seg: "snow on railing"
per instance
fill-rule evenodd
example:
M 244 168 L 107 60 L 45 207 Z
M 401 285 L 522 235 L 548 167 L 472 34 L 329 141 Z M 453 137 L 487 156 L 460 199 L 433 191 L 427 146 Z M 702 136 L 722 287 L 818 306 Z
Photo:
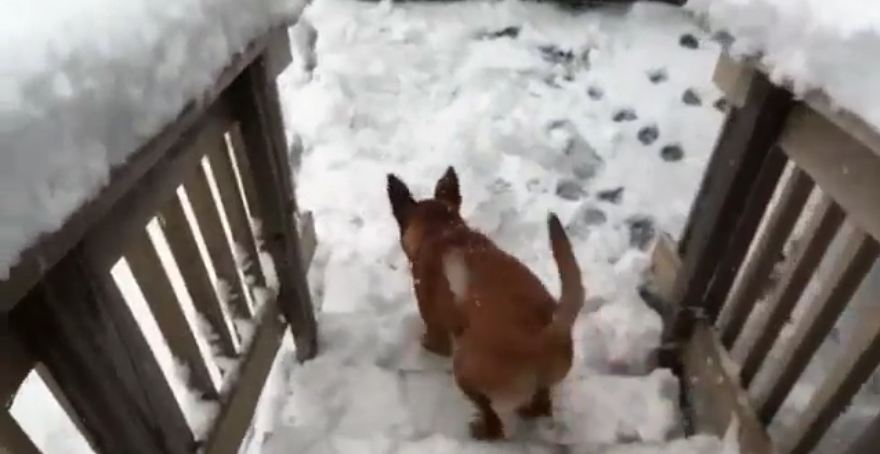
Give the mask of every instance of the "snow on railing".
M 44 392 L 34 399 L 33 369 L 38 366 L 70 420 L 61 442 L 74 439 L 98 452 L 154 453 L 231 452 L 252 434 L 251 426 L 264 385 L 289 323 L 298 359 L 307 360 L 316 354 L 316 325 L 305 275 L 316 243 L 310 216 L 298 216 L 274 79 L 291 60 L 286 28 L 274 28 L 249 44 L 216 79 L 214 87 L 112 172 L 106 186 L 61 226 L 35 243 L 0 283 L 0 402 L 0 442 L 12 444 L 13 452 L 67 451 L 69 446 L 52 445 L 54 435 L 34 432 L 33 415 L 20 409 L 51 397 Z

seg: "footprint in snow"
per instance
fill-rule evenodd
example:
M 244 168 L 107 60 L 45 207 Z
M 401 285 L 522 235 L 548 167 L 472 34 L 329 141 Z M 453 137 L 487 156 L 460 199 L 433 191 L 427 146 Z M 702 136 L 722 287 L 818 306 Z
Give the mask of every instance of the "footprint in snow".
M 668 71 L 664 68 L 659 68 L 652 70 L 648 71 L 647 76 L 650 82 L 654 84 L 659 84 L 664 82 L 668 80 Z
M 667 162 L 676 162 L 681 160 L 684 156 L 684 152 L 681 146 L 677 144 L 670 144 L 662 147 L 660 154 L 662 159 Z
M 538 47 L 543 59 L 548 62 L 556 64 L 569 63 L 574 59 L 574 53 L 570 50 L 564 50 L 553 44 L 543 45 Z
M 489 187 L 490 191 L 495 194 L 499 194 L 510 190 L 512 186 L 510 182 L 502 178 L 498 178 L 491 183 Z
M 521 29 L 519 26 L 509 26 L 502 29 L 490 32 L 483 31 L 479 33 L 478 38 L 481 39 L 493 39 L 506 38 L 515 39 L 519 36 Z
M 604 190 L 597 193 L 597 199 L 608 202 L 614 204 L 619 204 L 622 200 L 624 191 L 624 187 L 621 186 L 614 189 Z
M 682 97 L 682 101 L 685 105 L 694 106 L 698 106 L 702 105 L 702 99 L 693 88 L 688 88 L 683 92 Z
M 656 229 L 652 218 L 646 215 L 634 215 L 626 220 L 625 222 L 629 230 L 630 241 L 630 245 L 641 250 L 645 250 L 649 245 L 653 239 L 656 233 Z
M 612 118 L 614 122 L 628 122 L 636 120 L 638 117 L 635 111 L 631 108 L 622 108 L 615 112 Z
M 680 36 L 679 41 L 680 46 L 689 49 L 695 49 L 699 48 L 699 41 L 697 37 L 690 33 L 685 33 Z
M 604 95 L 604 91 L 601 87 L 593 85 L 593 86 L 588 87 L 587 92 L 588 96 L 593 100 L 599 100 L 603 99 Z
M 586 192 L 583 190 L 578 182 L 573 180 L 562 180 L 557 185 L 555 193 L 559 197 L 565 200 L 575 201 L 586 195 Z
M 656 125 L 652 125 L 647 126 L 643 127 L 638 131 L 637 136 L 638 140 L 644 145 L 650 145 L 654 143 L 659 137 L 659 129 Z
M 723 97 L 722 97 L 718 99 L 713 103 L 714 108 L 723 113 L 724 113 L 728 112 L 730 105 L 729 107 L 729 102 Z

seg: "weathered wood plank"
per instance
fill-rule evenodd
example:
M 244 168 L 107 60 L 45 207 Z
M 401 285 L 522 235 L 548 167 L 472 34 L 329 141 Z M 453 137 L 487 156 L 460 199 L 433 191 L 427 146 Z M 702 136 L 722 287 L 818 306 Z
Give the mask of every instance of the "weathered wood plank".
M 139 234 L 142 229 L 158 212 L 166 203 L 176 195 L 176 191 L 186 176 L 199 166 L 204 144 L 209 137 L 220 134 L 228 120 L 223 103 L 218 103 L 194 126 L 194 130 L 185 137 L 180 138 L 177 144 L 165 155 L 160 158 L 150 170 L 143 175 L 136 186 L 119 198 L 118 202 L 102 218 L 93 224 L 88 236 L 94 240 L 101 242 L 101 246 L 93 248 L 90 252 L 98 267 L 110 268 L 122 254 L 130 237 Z
M 857 327 L 852 340 L 840 359 L 829 370 L 831 371 L 814 394 L 809 404 L 795 425 L 796 431 L 787 445 L 790 448 L 784 451 L 790 454 L 808 454 L 813 450 L 839 415 L 844 411 L 860 388 L 874 372 L 880 362 L 880 310 L 872 306 L 861 318 L 860 323 Z
M 287 68 L 292 61 L 291 46 L 287 28 L 281 28 L 270 31 L 269 36 L 269 40 L 265 54 L 268 74 L 277 77 L 283 70 Z
M 125 257 L 159 327 L 173 355 L 188 366 L 190 373 L 190 385 L 199 390 L 205 397 L 214 398 L 218 397 L 218 388 L 199 347 L 197 339 L 188 321 L 159 255 L 146 230 L 142 230 L 141 234 L 134 237 L 128 242 Z
M 9 407 L 21 384 L 36 364 L 36 360 L 21 341 L 14 331 L 8 326 L 8 315 L 0 314 L 0 362 L 0 408 L 0 412 Z
M 705 294 L 702 298 L 705 315 L 712 322 L 716 321 L 719 314 L 734 282 L 763 218 L 787 163 L 787 159 L 781 150 L 773 146 L 769 152 L 754 183 L 751 193 L 739 218 L 731 239 Z
M 845 454 L 875 454 L 880 444 L 880 413 L 870 424 L 865 428 L 861 434 L 846 451 Z
M 42 282 L 12 313 L 12 325 L 31 351 L 47 368 L 87 429 L 88 438 L 98 452 L 153 453 L 189 453 L 194 447 L 192 437 L 179 409 L 166 410 L 170 392 L 149 349 L 118 290 L 107 272 L 98 272 L 79 246 L 46 274 Z M 155 383 L 157 378 L 161 380 L 158 392 Z M 163 393 L 161 384 L 167 387 Z
M 36 446 L 9 412 L 0 407 L 0 454 L 41 454 L 41 452 Z
M 185 108 L 179 116 L 160 133 L 134 153 L 125 164 L 112 170 L 108 183 L 97 196 L 82 206 L 65 222 L 64 226 L 53 233 L 44 235 L 32 246 L 23 252 L 19 261 L 11 270 L 9 278 L 0 281 L 0 312 L 8 311 L 35 285 L 48 268 L 58 261 L 83 237 L 93 224 L 104 217 L 131 188 L 139 187 L 141 178 L 162 159 L 171 154 L 182 138 L 198 130 L 198 125 L 214 102 L 250 63 L 266 49 L 271 33 L 267 33 L 254 41 L 232 58 L 230 64 L 220 73 L 213 86 Z M 286 25 L 278 28 L 286 31 Z
M 184 188 L 189 199 L 200 230 L 202 234 L 210 256 L 219 278 L 225 281 L 230 290 L 230 305 L 236 316 L 247 319 L 254 315 L 250 292 L 244 284 L 222 224 L 220 210 L 214 200 L 211 192 L 207 174 L 202 166 L 198 166 L 194 173 L 184 180 Z M 201 154 L 205 155 L 223 146 L 222 136 L 214 136 L 212 139 L 203 143 Z
M 683 265 L 676 284 L 675 297 L 685 309 L 664 335 L 665 340 L 671 342 L 675 339 L 686 339 L 694 318 L 701 309 L 704 302 L 703 297 L 719 263 L 721 257 L 727 249 L 737 222 L 744 209 L 767 153 L 777 140 L 792 102 L 791 93 L 775 86 L 764 76 L 756 75 L 750 85 L 746 103 L 743 108 L 733 110 L 727 119 L 690 214 L 688 224 L 680 246 Z
M 251 423 L 259 399 L 284 334 L 285 324 L 283 323 L 276 301 L 271 301 L 264 304 L 256 332 L 241 367 L 240 373 L 231 394 L 224 399 L 221 413 L 205 446 L 205 454 L 237 453 L 241 442 Z
M 796 304 L 842 223 L 845 215 L 838 205 L 823 195 L 823 198 L 813 217 L 809 220 L 810 224 L 805 235 L 805 246 L 778 284 L 774 294 L 768 302 L 769 311 L 765 322 L 760 328 L 760 334 L 748 352 L 742 365 L 741 379 L 747 386 L 751 384 L 761 365 L 773 346 Z
M 317 325 L 305 272 L 301 260 L 302 255 L 295 215 L 297 209 L 292 175 L 287 157 L 285 138 L 274 77 L 267 71 L 265 59 L 259 59 L 234 85 L 235 104 L 244 144 L 255 180 L 262 183 L 255 188 L 259 193 L 260 211 L 263 217 L 262 233 L 274 262 L 280 285 L 278 299 L 282 312 L 288 320 L 297 346 L 297 355 L 300 360 L 311 359 L 317 352 Z
M 260 204 L 253 174 L 247 154 L 244 143 L 239 122 L 235 121 L 231 125 L 228 131 L 228 143 L 230 150 L 230 159 L 237 172 L 239 188 L 244 195 L 246 210 L 252 220 L 262 218 L 260 211 Z M 262 233 L 254 230 L 255 238 Z
M 814 187 L 812 181 L 795 166 L 780 194 L 776 207 L 770 214 L 765 227 L 754 248 L 754 256 L 743 272 L 740 283 L 728 301 L 728 316 L 722 328 L 722 342 L 726 347 L 731 347 L 739 335 L 756 303 L 765 284 L 782 252 L 785 242 L 791 233 Z
M 714 83 L 724 92 L 727 99 L 733 105 L 740 108 L 745 105 L 750 85 L 755 75 L 756 70 L 748 63 L 735 60 L 725 52 L 720 55 L 715 68 L 713 78 Z
M 259 258 L 255 240 L 241 194 L 238 189 L 238 184 L 227 146 L 210 151 L 208 157 L 219 195 L 229 224 L 232 238 L 239 252 L 245 255 L 241 260 L 247 262 L 247 268 L 243 271 L 253 280 L 253 284 L 260 286 L 265 286 L 265 280 Z
M 880 157 L 880 132 L 876 127 L 871 125 L 857 115 L 853 113 L 837 107 L 833 106 L 828 96 L 823 93 L 814 92 L 807 95 L 805 101 L 813 110 L 822 115 L 838 127 L 853 137 L 861 142 L 873 152 L 876 156 Z
M 788 155 L 828 194 L 843 207 L 851 221 L 880 242 L 880 204 L 877 199 L 880 192 L 880 157 L 863 144 L 825 118 L 804 106 L 799 106 L 792 113 L 781 139 L 781 145 Z
M 831 330 L 877 258 L 878 244 L 863 232 L 856 230 L 849 233 L 842 251 L 830 268 L 832 274 L 823 279 L 821 292 L 816 299 L 801 318 L 795 334 L 788 340 L 782 360 L 773 365 L 769 380 L 770 386 L 767 393 L 757 399 L 760 418 L 766 425 L 770 422 L 809 363 Z
M 731 376 L 724 366 L 725 361 L 731 361 L 724 357 L 726 353 L 711 328 L 702 322 L 698 322 L 693 334 L 684 351 L 684 379 L 694 413 L 697 432 L 714 435 L 723 438 L 735 418 L 739 427 L 738 437 L 740 450 L 743 454 L 770 454 L 774 453 L 772 443 L 758 419 L 746 393 L 739 385 L 735 376 Z
M 174 195 L 160 211 L 159 219 L 175 260 L 186 283 L 187 289 L 196 308 L 207 320 L 218 337 L 218 342 L 221 352 L 226 356 L 234 359 L 238 354 L 238 338 L 234 333 L 234 329 L 224 311 L 208 272 L 207 265 L 197 244 L 192 228 L 187 219 L 181 199 Z

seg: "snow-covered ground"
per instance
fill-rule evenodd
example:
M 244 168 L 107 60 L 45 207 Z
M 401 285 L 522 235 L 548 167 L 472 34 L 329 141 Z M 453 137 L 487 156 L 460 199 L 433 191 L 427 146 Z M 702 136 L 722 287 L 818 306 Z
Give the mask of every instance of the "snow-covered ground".
M 719 50 L 681 9 L 645 4 L 630 8 L 605 8 L 573 13 L 549 5 L 515 1 L 420 4 L 363 3 L 350 0 L 316 0 L 305 15 L 317 31 L 317 67 L 311 73 L 295 63 L 278 81 L 290 140 L 305 145 L 297 182 L 300 207 L 314 212 L 320 245 L 309 277 L 320 308 L 322 351 L 315 361 L 289 368 L 284 401 L 262 452 L 342 453 L 593 452 L 654 454 L 737 453 L 736 444 L 705 437 L 682 440 L 676 381 L 669 371 L 655 369 L 653 355 L 660 336 L 661 320 L 636 294 L 648 262 L 645 247 L 658 229 L 679 235 L 722 120 L 723 103 L 710 78 Z M 448 362 L 424 352 L 417 341 L 422 328 L 385 190 L 385 173 L 396 172 L 424 197 L 447 166 L 455 166 L 461 179 L 464 217 L 530 266 L 554 293 L 559 287 L 544 228 L 547 211 L 557 211 L 569 229 L 591 298 L 576 328 L 576 364 L 555 398 L 555 420 L 516 426 L 512 442 L 491 445 L 471 441 L 465 431 L 473 410 L 453 383 Z M 295 39 L 308 39 L 308 27 L 299 24 L 291 33 Z

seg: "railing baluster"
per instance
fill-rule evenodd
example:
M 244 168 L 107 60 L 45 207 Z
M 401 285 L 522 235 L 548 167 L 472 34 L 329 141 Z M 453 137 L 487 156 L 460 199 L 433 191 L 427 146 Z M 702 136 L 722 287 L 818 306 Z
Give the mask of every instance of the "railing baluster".
M 250 319 L 253 315 L 253 307 L 250 294 L 242 281 L 236 262 L 222 225 L 218 206 L 213 199 L 204 167 L 199 166 L 194 173 L 184 181 L 184 187 L 191 204 L 210 255 L 219 277 L 227 283 L 231 290 L 230 301 L 232 308 L 238 317 Z M 206 141 L 205 153 L 222 146 L 222 135 L 210 142 Z
M 230 160 L 237 171 L 237 175 L 239 178 L 240 189 L 243 194 L 251 218 L 255 218 L 262 219 L 259 212 L 261 204 L 259 200 L 253 173 L 247 153 L 239 122 L 233 121 L 227 131 L 229 144 Z
M 804 248 L 778 284 L 772 297 L 767 303 L 770 310 L 757 338 L 742 363 L 741 378 L 744 385 L 749 386 L 757 373 L 765 358 L 770 351 L 812 276 L 844 219 L 844 214 L 840 207 L 823 194 L 823 198 L 814 215 L 810 220 Z
M 722 341 L 727 348 L 732 347 L 758 300 L 763 285 L 768 279 L 789 235 L 794 227 L 814 186 L 811 180 L 798 167 L 794 167 L 780 195 L 777 206 L 770 214 L 765 227 L 754 248 L 754 256 L 743 271 L 741 280 L 727 304 L 728 317 L 722 327 Z
M 880 363 L 880 309 L 872 307 L 860 318 L 860 323 L 855 329 L 853 339 L 844 351 L 843 357 L 827 370 L 831 371 L 817 390 L 806 409 L 796 423 L 794 435 L 789 444 L 788 454 L 808 454 L 815 448 L 837 417 L 844 411 L 860 388 L 870 377 Z
M 702 299 L 706 317 L 712 322 L 716 321 L 734 281 L 749 250 L 749 246 L 764 216 L 787 162 L 787 158 L 779 148 L 773 147 L 768 152 L 754 183 L 743 211 L 739 217 L 735 230 L 712 280 Z
M 206 397 L 215 398 L 218 394 L 218 388 L 199 347 L 196 335 L 192 330 L 159 255 L 148 234 L 145 231 L 139 235 L 134 236 L 127 244 L 125 256 L 134 276 L 173 355 L 186 363 L 190 371 L 190 383 Z
M 238 185 L 228 151 L 225 146 L 209 152 L 208 157 L 217 186 L 218 190 L 230 227 L 232 238 L 235 243 L 249 259 L 248 275 L 255 279 L 254 284 L 260 286 L 265 286 L 265 281 L 254 236 L 251 230 L 250 222 L 244 207 L 242 196 L 238 189 Z
M 759 415 L 765 423 L 769 423 L 783 403 L 790 391 L 813 357 L 870 270 L 877 256 L 878 248 L 877 243 L 862 231 L 857 229 L 850 233 L 840 255 L 831 268 L 832 275 L 823 279 L 823 288 L 816 300 L 800 319 L 796 332 L 788 341 L 785 352 L 782 356 L 783 360 L 776 364 L 769 381 L 771 385 L 765 396 L 759 398 Z
M 194 234 L 185 214 L 182 200 L 175 195 L 162 209 L 160 213 L 160 222 L 180 271 L 186 283 L 187 289 L 196 308 L 207 320 L 217 335 L 221 352 L 226 356 L 231 358 L 238 356 L 238 340 L 227 316 L 224 312 L 208 272 L 207 266 L 199 250 Z

